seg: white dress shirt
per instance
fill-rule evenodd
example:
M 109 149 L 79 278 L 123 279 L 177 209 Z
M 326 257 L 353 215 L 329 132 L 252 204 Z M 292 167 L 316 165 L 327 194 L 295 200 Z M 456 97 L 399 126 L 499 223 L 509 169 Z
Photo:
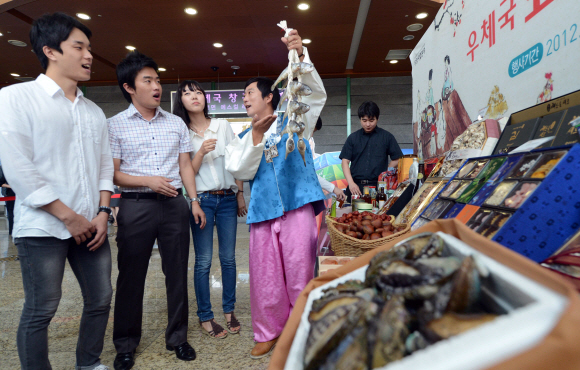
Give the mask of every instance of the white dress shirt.
M 252 132 L 248 132 L 241 140 L 238 136 L 226 147 L 226 168 L 237 180 L 248 181 L 253 179 L 259 167 L 267 139 L 276 132 L 276 121 L 264 135 L 262 142 L 255 146 L 253 144 Z M 326 101 L 327 96 L 321 79 L 318 73 L 316 70 L 302 76 L 302 82 L 309 86 L 312 90 L 312 94 L 302 98 L 302 102 L 310 106 L 310 110 L 306 113 L 302 115 L 302 119 L 305 124 L 304 139 L 307 140 L 311 137 L 316 124 L 317 120 Z M 311 63 L 307 48 L 303 46 L 304 62 Z
M 216 145 L 215 149 L 204 156 L 200 169 L 196 174 L 196 186 L 198 194 L 208 191 L 226 190 L 229 189 L 237 193 L 238 189 L 234 178 L 225 168 L 225 151 L 227 146 L 236 136 L 227 120 L 212 118 L 209 126 L 205 131 L 203 137 L 191 130 L 189 131 L 191 143 L 193 147 L 193 152 L 189 153 L 192 160 L 195 154 L 199 151 L 204 141 L 208 139 L 217 139 Z
M 67 240 L 71 235 L 59 219 L 40 208 L 56 200 L 60 200 L 74 211 L 90 221 L 96 216 L 100 200 L 100 191 L 113 191 L 113 179 L 114 169 L 110 149 L 105 115 L 97 105 L 85 98 L 79 88 L 74 103 L 67 99 L 62 89 L 50 78 L 42 74 L 34 81 L 9 86 L 0 90 L 0 155 L 6 176 L 16 195 L 14 237 L 54 237 Z
M 182 188 L 182 180 L 180 175 L 179 158 L 180 153 L 188 153 L 192 151 L 187 127 L 184 121 L 179 117 L 163 110 L 161 107 L 157 107 L 154 117 L 148 122 L 134 106 L 130 104 L 129 108 L 121 112 L 108 120 L 108 125 L 112 157 L 121 160 L 120 171 L 131 176 L 161 176 L 172 179 L 171 185 L 177 188 Z M 125 192 L 154 192 L 149 187 L 120 187 Z

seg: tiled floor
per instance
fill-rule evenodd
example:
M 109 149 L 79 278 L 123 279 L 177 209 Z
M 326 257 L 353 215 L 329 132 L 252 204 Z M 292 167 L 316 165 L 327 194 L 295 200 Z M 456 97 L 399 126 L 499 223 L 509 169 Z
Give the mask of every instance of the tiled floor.
M 236 255 L 238 279 L 237 292 L 236 315 L 243 326 L 241 333 L 221 340 L 214 339 L 202 334 L 199 327 L 196 312 L 197 308 L 193 283 L 194 252 L 191 246 L 189 262 L 189 343 L 195 348 L 198 357 L 195 361 L 185 362 L 178 360 L 173 353 L 165 350 L 164 333 L 167 311 L 164 280 L 158 251 L 154 249 L 147 278 L 144 306 L 143 335 L 137 351 L 135 369 L 266 369 L 269 358 L 254 361 L 248 356 L 253 344 L 253 336 L 251 328 L 248 263 L 249 232 L 246 224 L 238 224 Z M 16 333 L 24 298 L 19 262 L 8 257 L 17 255 L 16 246 L 9 240 L 5 218 L 0 217 L 0 369 L 20 369 L 16 345 Z M 67 265 L 62 288 L 63 294 L 58 311 L 49 328 L 49 356 L 53 369 L 73 369 L 75 362 L 75 349 L 82 306 L 82 300 L 79 286 L 71 269 Z M 212 291 L 212 305 L 217 321 L 225 327 L 221 306 L 221 275 L 216 243 L 211 273 Z M 112 341 L 113 311 L 112 309 L 106 334 L 104 349 L 101 358 L 102 362 L 111 368 L 116 354 Z M 117 251 L 114 235 L 109 235 L 112 248 L 113 272 L 112 281 L 114 290 L 117 276 L 116 259 Z M 115 229 L 111 227 L 110 234 L 114 233 Z

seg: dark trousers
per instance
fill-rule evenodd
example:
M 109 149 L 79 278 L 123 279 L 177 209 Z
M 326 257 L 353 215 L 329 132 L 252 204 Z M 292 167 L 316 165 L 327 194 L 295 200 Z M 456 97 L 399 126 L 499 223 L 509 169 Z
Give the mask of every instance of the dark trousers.
M 84 304 L 80 324 L 76 352 L 76 362 L 77 368 L 100 364 L 99 357 L 102 353 L 105 332 L 109 316 L 112 294 L 111 279 L 111 254 L 108 240 L 94 252 L 88 251 L 87 242 L 77 245 L 73 238 L 62 240 L 50 237 L 25 237 L 15 239 L 20 262 L 25 296 L 24 305 L 17 334 L 17 346 L 22 369 L 51 369 L 48 354 L 48 327 L 57 310 L 62 294 L 61 286 L 67 259 L 80 285 Z
M 189 207 L 184 197 L 179 196 L 165 200 L 133 199 L 121 198 L 117 217 L 118 229 L 117 238 L 119 275 L 118 275 L 114 316 L 113 342 L 118 353 L 133 352 L 138 346 L 141 338 L 142 328 L 143 302 L 145 283 L 150 258 L 155 240 L 157 239 L 162 262 L 162 268 L 165 278 L 168 313 L 168 324 L 166 330 L 166 345 L 177 346 L 187 341 L 188 313 L 187 272 L 190 236 L 189 227 Z
M 5 204 L 6 210 L 6 214 L 8 219 L 9 231 L 9 235 L 12 235 L 14 220 L 14 209 L 15 201 L 6 201 Z

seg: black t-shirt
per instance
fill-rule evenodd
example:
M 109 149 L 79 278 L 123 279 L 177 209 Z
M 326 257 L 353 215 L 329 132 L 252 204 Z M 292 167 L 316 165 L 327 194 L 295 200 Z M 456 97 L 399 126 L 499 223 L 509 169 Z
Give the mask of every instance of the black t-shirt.
M 339 156 L 340 159 L 346 159 L 351 161 L 350 171 L 354 180 L 366 180 L 377 181 L 379 175 L 388 169 L 389 155 L 391 160 L 396 160 L 402 157 L 403 154 L 394 136 L 389 132 L 383 129 L 377 127 L 370 133 L 366 133 L 362 128 L 349 136 L 346 141 Z

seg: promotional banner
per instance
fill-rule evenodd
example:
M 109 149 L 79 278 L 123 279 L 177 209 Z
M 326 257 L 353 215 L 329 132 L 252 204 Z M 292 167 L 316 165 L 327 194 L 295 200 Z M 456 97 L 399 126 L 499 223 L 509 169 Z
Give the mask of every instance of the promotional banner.
M 246 114 L 246 110 L 243 101 L 244 89 L 237 89 L 233 90 L 206 90 L 206 101 L 208 105 L 208 113 L 217 115 Z M 173 105 L 176 98 L 177 91 L 171 91 L 171 108 L 173 111 Z M 288 100 L 287 102 L 286 99 L 278 111 L 285 112 Z M 279 89 L 280 97 L 284 94 L 285 89 Z
M 441 155 L 449 150 L 454 140 L 474 121 L 480 119 L 508 117 L 512 113 L 561 96 L 580 89 L 580 0 L 447 0 L 440 9 L 433 22 L 411 54 L 413 85 L 413 116 L 414 150 L 420 157 L 429 158 Z

